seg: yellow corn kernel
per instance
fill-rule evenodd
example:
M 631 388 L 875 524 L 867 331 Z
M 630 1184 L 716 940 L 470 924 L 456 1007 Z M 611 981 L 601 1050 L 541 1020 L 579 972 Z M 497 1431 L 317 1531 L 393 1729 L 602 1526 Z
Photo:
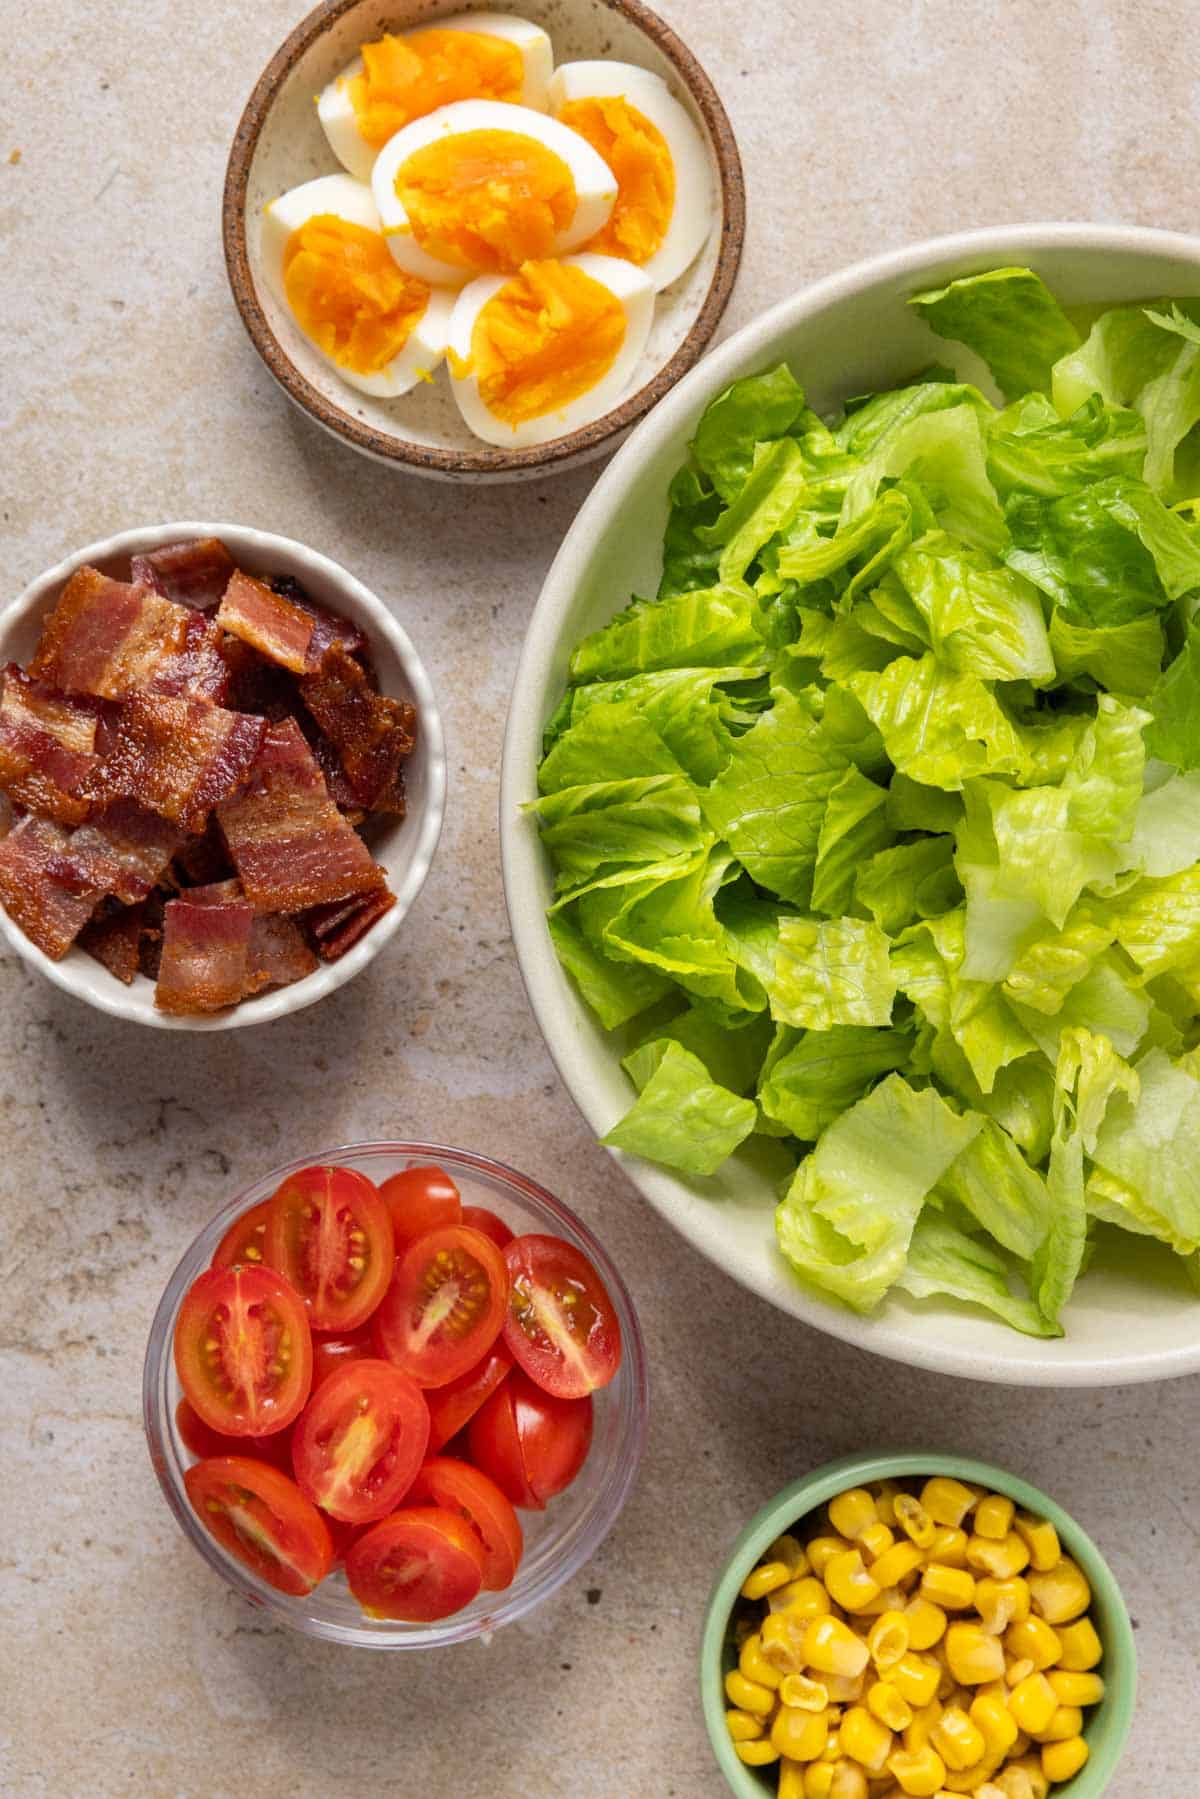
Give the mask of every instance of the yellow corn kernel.
M 787 1585 L 772 1592 L 767 1601 L 770 1612 L 787 1611 L 810 1617 L 826 1614 L 831 1611 L 831 1604 L 822 1582 L 813 1575 L 805 1575 L 790 1581 Z
M 868 1799 L 868 1783 L 863 1769 L 849 1759 L 841 1758 L 832 1763 L 832 1777 L 828 1791 L 830 1799 Z
M 986 1758 L 998 1764 L 1011 1752 L 1019 1733 L 1018 1724 L 1009 1711 L 1005 1698 L 991 1692 L 978 1694 L 969 1706 L 969 1715 L 984 1739 Z
M 813 1713 L 824 1712 L 828 1705 L 829 1697 L 827 1686 L 803 1674 L 788 1674 L 783 1678 L 778 1692 L 783 1706 Z
M 754 1740 L 762 1735 L 762 1719 L 740 1709 L 732 1708 L 727 1710 L 725 1716 L 727 1728 L 731 1738 L 735 1742 Z
M 833 1771 L 833 1764 L 826 1760 L 808 1765 L 804 1777 L 804 1799 L 828 1799 L 832 1783 Z
M 977 1789 L 976 1799 L 1005 1799 L 1004 1791 L 989 1780 Z
M 975 1579 L 967 1570 L 932 1561 L 925 1566 L 920 1585 L 921 1595 L 943 1609 L 952 1611 L 968 1609 L 973 1605 L 975 1593 Z
M 988 1576 L 976 1582 L 975 1605 L 985 1630 L 996 1636 L 1002 1635 L 1010 1623 L 1023 1620 L 1030 1615 L 1031 1597 L 1027 1583 L 1020 1575 L 1004 1581 Z
M 1029 1659 L 1038 1673 L 1058 1663 L 1061 1647 L 1057 1634 L 1045 1620 L 1031 1615 L 1028 1619 L 1010 1626 L 1006 1632 L 1004 1640 L 1007 1651 L 1020 1660 Z
M 872 1562 L 895 1543 L 895 1534 L 889 1526 L 877 1520 L 860 1532 L 857 1541 L 865 1560 Z
M 735 1752 L 740 1760 L 748 1766 L 764 1766 L 772 1764 L 779 1759 L 779 1753 L 769 1739 L 761 1738 L 754 1741 L 746 1741 L 735 1744 Z
M 733 1707 L 760 1717 L 767 1717 L 775 1706 L 775 1694 L 771 1689 L 749 1680 L 738 1670 L 732 1670 L 725 1677 L 724 1686 L 725 1692 Z
M 1015 1773 L 1024 1775 L 1034 1799 L 1047 1799 L 1049 1788 L 1049 1782 L 1042 1768 L 1040 1759 L 1036 1756 L 1029 1755 L 1010 1762 L 1005 1772 L 1010 1774 Z
M 977 1495 L 973 1489 L 952 1477 L 936 1476 L 926 1481 L 920 1495 L 921 1502 L 936 1524 L 957 1528 L 976 1501 Z
M 903 1614 L 908 1624 L 910 1647 L 918 1651 L 929 1650 L 942 1639 L 947 1626 L 947 1616 L 943 1609 L 918 1593 L 906 1603 Z
M 823 1576 L 827 1590 L 834 1601 L 848 1612 L 855 1612 L 877 1599 L 882 1591 L 881 1583 L 866 1571 L 859 1548 L 855 1548 L 830 1558 L 825 1567 Z
M 998 1580 L 1005 1580 L 1020 1574 L 1029 1564 L 1029 1550 L 1021 1538 L 1014 1532 L 1010 1532 L 1000 1541 L 976 1535 L 971 1536 L 968 1541 L 966 1556 L 968 1566 L 980 1573 L 989 1575 Z
M 812 1762 L 820 1757 L 828 1741 L 829 1729 L 825 1714 L 792 1709 L 785 1706 L 781 1708 L 771 1727 L 770 1740 L 780 1755 L 795 1762 Z
M 871 1577 L 883 1588 L 897 1585 L 921 1567 L 923 1559 L 922 1551 L 914 1544 L 906 1540 L 900 1540 L 884 1551 L 871 1565 Z
M 844 1623 L 832 1617 L 821 1617 L 809 1621 L 804 1638 L 804 1654 L 807 1665 L 822 1674 L 846 1676 L 852 1678 L 863 1673 L 869 1660 L 868 1645 Z
M 875 1503 L 878 1520 L 891 1527 L 895 1525 L 894 1501 L 901 1489 L 895 1481 L 886 1478 L 875 1485 Z
M 808 1559 L 801 1541 L 790 1533 L 784 1533 L 769 1546 L 764 1559 L 768 1562 L 782 1562 L 788 1569 L 790 1578 L 794 1579 L 808 1572 Z
M 832 1704 L 856 1704 L 863 1697 L 867 1684 L 865 1671 L 854 1676 L 831 1674 L 825 1675 L 825 1682 Z
M 1081 1734 L 1083 1729 L 1084 1716 L 1080 1706 L 1060 1704 L 1049 1723 L 1039 1734 L 1038 1741 L 1042 1743 L 1062 1741 Z
M 905 1700 L 916 1709 L 927 1706 L 936 1694 L 942 1670 L 937 1662 L 909 1651 L 890 1672 L 889 1678 Z
M 856 1705 L 843 1715 L 839 1731 L 839 1743 L 842 1753 L 876 1775 L 883 1771 L 893 1746 L 893 1731 L 873 1715 L 866 1706 Z
M 853 1546 L 850 1541 L 839 1536 L 829 1534 L 812 1538 L 808 1545 L 807 1550 L 810 1567 L 814 1575 L 823 1579 L 827 1564 L 835 1556 L 849 1551 Z
M 982 1760 L 986 1749 L 985 1741 L 981 1731 L 966 1712 L 959 1707 L 951 1707 L 946 1709 L 932 1731 L 930 1740 L 949 1770 L 957 1771 L 969 1769 Z
M 928 1549 L 932 1541 L 937 1523 L 923 1503 L 908 1493 L 900 1493 L 894 1500 L 894 1509 L 897 1523 L 909 1540 L 920 1549 Z
M 1003 1646 L 997 1638 L 975 1624 L 957 1621 L 949 1626 L 944 1639 L 948 1667 L 957 1682 L 966 1687 L 1003 1678 L 1005 1663 Z
M 1056 1528 L 1050 1521 L 1040 1519 L 1025 1513 L 1017 1513 L 1013 1522 L 1013 1527 L 1025 1542 L 1030 1552 L 1030 1563 L 1036 1571 L 1046 1572 L 1055 1567 L 1061 1557 L 1061 1549 Z
M 920 1709 L 914 1708 L 912 1721 L 905 1729 L 903 1733 L 905 1749 L 914 1753 L 928 1743 L 932 1730 L 940 1718 L 943 1709 L 938 1701 L 934 1699 Z
M 1075 1622 L 1061 1626 L 1057 1632 L 1060 1644 L 1059 1666 L 1064 1670 L 1076 1672 L 1090 1670 L 1102 1660 L 1103 1649 L 1100 1639 L 1089 1617 L 1083 1617 Z
M 805 1764 L 790 1761 L 786 1758 L 782 1758 L 780 1763 L 776 1793 L 776 1799 L 805 1799 L 804 1777 L 805 1773 Z
M 787 1584 L 792 1577 L 788 1567 L 783 1561 L 769 1561 L 761 1564 L 753 1570 L 740 1587 L 741 1596 L 747 1600 L 756 1601 L 766 1597 L 770 1593 Z
M 1036 1672 L 1012 1690 L 1009 1699 L 1009 1709 L 1019 1728 L 1035 1738 L 1048 1725 L 1059 1705 L 1059 1699 L 1044 1673 Z
M 858 1607 L 855 1617 L 866 1619 L 875 1618 L 891 1611 L 899 1611 L 906 1602 L 907 1595 L 903 1587 L 899 1585 L 884 1586 L 875 1599 Z M 874 1568 L 869 1571 L 874 1579 Z
M 958 1684 L 944 1659 L 944 1642 L 934 1648 L 932 1655 L 939 1658 L 939 1681 L 936 1696 L 943 1705 L 957 1701 L 957 1696 L 960 1690 Z
M 1085 1577 L 1075 1562 L 1067 1557 L 1062 1557 L 1052 1570 L 1032 1573 L 1027 1577 L 1034 1609 L 1051 1625 L 1072 1621 L 1086 1611 L 1091 1602 L 1091 1590 Z
M 997 1791 L 1003 1795 L 1003 1799 L 1034 1799 L 1034 1788 L 1027 1769 L 1011 1761 L 1006 1767 L 996 1773 L 994 1781 Z
M 947 1566 L 962 1568 L 966 1566 L 966 1554 L 969 1537 L 964 1530 L 948 1526 L 936 1525 L 932 1538 L 925 1551 L 927 1562 L 937 1562 Z
M 878 1517 L 874 1496 L 865 1488 L 851 1488 L 830 1501 L 827 1510 L 830 1523 L 834 1532 L 852 1542 L 858 1538 L 863 1530 L 878 1522 Z
M 807 1632 L 811 1619 L 802 1613 L 788 1610 L 769 1614 L 763 1619 L 761 1629 L 761 1655 L 781 1674 L 802 1673 L 807 1666 L 806 1645 Z
M 1043 1746 L 1041 1752 L 1042 1769 L 1048 1781 L 1058 1784 L 1069 1780 L 1084 1767 L 1089 1757 L 1088 1744 L 1081 1735 L 1063 1741 L 1048 1743 Z
M 891 1682 L 881 1680 L 874 1683 L 868 1690 L 866 1697 L 867 1708 L 878 1721 L 894 1732 L 902 1732 L 912 1721 L 914 1715 L 911 1707 Z
M 948 1771 L 944 1785 L 948 1795 L 977 1795 L 988 1785 L 995 1770 L 994 1764 L 985 1760 L 959 1771 Z
M 1006 1537 L 1013 1525 L 1015 1506 L 1011 1499 L 1003 1495 L 991 1493 L 981 1498 L 976 1505 L 974 1517 L 974 1530 L 977 1535 L 1000 1541 Z
M 741 1648 L 738 1665 L 740 1671 L 749 1681 L 771 1689 L 778 1688 L 781 1676 L 779 1670 L 763 1655 L 761 1634 L 757 1633 L 747 1639 Z
M 889 1759 L 887 1766 L 903 1793 L 919 1799 L 932 1799 L 942 1786 L 946 1773 L 946 1765 L 935 1749 L 927 1743 L 915 1751 L 895 1750 Z
M 1027 1657 L 1020 1659 L 1006 1657 L 1006 1667 L 1005 1682 L 1007 1687 L 1011 1688 L 1018 1685 L 1031 1674 L 1037 1671 L 1035 1663 L 1032 1659 Z
M 899 1662 L 912 1644 L 912 1632 L 909 1620 L 904 1613 L 897 1610 L 888 1610 L 875 1619 L 868 1634 L 868 1646 L 871 1658 L 877 1670 L 882 1674 Z
M 1054 1668 L 1046 1676 L 1061 1705 L 1085 1707 L 1097 1704 L 1104 1697 L 1105 1683 L 1102 1677 L 1094 1672 L 1072 1671 Z

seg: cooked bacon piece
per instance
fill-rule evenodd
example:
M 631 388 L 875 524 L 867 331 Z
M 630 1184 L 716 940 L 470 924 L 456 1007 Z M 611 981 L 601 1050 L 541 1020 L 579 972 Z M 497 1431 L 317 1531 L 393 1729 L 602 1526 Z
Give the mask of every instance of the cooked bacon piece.
M 319 954 L 324 961 L 338 961 L 396 902 L 396 896 L 386 889 L 380 893 L 317 908 L 308 913 L 306 921 L 316 940 Z
M 260 752 L 245 790 L 219 807 L 218 817 L 248 900 L 265 912 L 293 912 L 356 894 L 378 891 L 385 883 L 384 873 L 330 798 L 325 781 L 297 724 L 290 719 L 267 728 Z
M 181 899 L 169 902 L 165 908 L 162 952 L 155 994 L 155 1006 L 174 1015 L 193 1015 L 220 1010 L 237 1004 L 245 991 L 248 951 L 254 916 L 253 909 L 244 902 L 204 905 Z
M 410 704 L 382 696 L 371 684 L 362 666 L 338 644 L 327 651 L 319 671 L 300 681 L 300 692 L 305 704 L 337 752 L 356 800 L 369 810 L 383 810 L 404 815 L 405 806 L 401 763 L 413 751 L 416 713 Z
M 84 788 L 85 795 L 99 801 L 132 798 L 189 831 L 200 831 L 213 807 L 233 793 L 245 779 L 263 742 L 265 720 L 225 709 L 201 699 L 136 694 L 129 697 L 122 708 L 116 745 L 92 773 Z
M 223 652 L 224 635 L 211 620 L 194 610 L 186 614 L 181 648 L 164 656 L 145 684 L 145 691 L 207 699 L 217 703 L 225 702 L 231 686 L 234 670 Z
M 180 897 L 185 898 L 190 904 L 201 905 L 225 904 L 243 900 L 244 896 L 240 880 L 234 877 L 228 879 L 190 888 L 183 892 Z
M 129 905 L 145 899 L 162 877 L 171 858 L 184 839 L 181 831 L 167 820 L 133 802 L 121 800 L 95 812 L 90 819 L 71 834 L 62 859 L 63 873 L 81 889 L 91 887 Z
M 223 882 L 233 875 L 233 868 L 225 842 L 214 815 L 208 822 L 203 833 L 186 839 L 174 855 L 169 878 L 173 886 L 189 888 Z
M 313 670 L 319 667 L 324 655 L 333 644 L 340 644 L 348 653 L 361 654 L 367 650 L 367 640 L 362 630 L 343 616 L 312 601 L 299 581 L 289 575 L 272 579 L 270 584 L 273 591 L 312 616 L 314 623 L 313 635 L 309 647 L 310 665 Z
M 55 821 L 28 815 L 0 843 L 0 898 L 11 918 L 32 942 L 53 960 L 61 960 L 87 922 L 103 893 L 103 888 L 79 883 L 78 872 L 69 855 L 71 834 Z
M 28 672 L 59 691 L 117 699 L 147 684 L 165 658 L 184 650 L 188 612 L 139 585 L 114 580 L 89 566 L 71 575 L 46 623 Z
M 94 707 L 46 692 L 13 663 L 4 670 L 0 701 L 0 784 L 18 805 L 68 824 L 81 822 L 88 814 L 90 802 L 79 797 L 79 787 L 96 764 L 95 746 L 97 717 Z
M 217 624 L 273 662 L 297 674 L 303 673 L 310 667 L 309 650 L 314 630 L 314 617 L 262 582 L 239 571 L 234 573 L 224 593 L 216 617 Z
M 269 987 L 289 985 L 313 973 L 320 966 L 300 928 L 293 920 L 283 915 L 256 913 L 249 943 L 246 994 L 256 993 Z
M 166 545 L 155 551 L 132 558 L 131 569 L 132 580 L 150 588 L 163 597 L 196 610 L 203 610 L 217 605 L 235 569 L 232 557 L 222 541 L 212 537 Z
M 139 970 L 146 907 L 143 901 L 137 905 L 117 907 L 107 912 L 102 910 L 87 923 L 79 937 L 80 946 L 125 985 L 130 985 Z

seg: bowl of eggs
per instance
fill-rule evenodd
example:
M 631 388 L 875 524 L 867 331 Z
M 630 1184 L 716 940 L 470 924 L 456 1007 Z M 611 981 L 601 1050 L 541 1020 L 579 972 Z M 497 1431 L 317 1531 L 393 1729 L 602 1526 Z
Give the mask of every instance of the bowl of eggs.
M 412 472 L 446 479 L 509 480 L 553 473 L 607 453 L 697 360 L 714 333 L 736 278 L 745 220 L 741 169 L 729 122 L 709 79 L 675 33 L 637 0 L 529 0 L 521 14 L 440 11 L 437 0 L 325 0 L 291 34 L 258 80 L 235 135 L 225 182 L 223 232 L 232 292 L 254 346 L 289 398 L 326 430 L 366 455 Z

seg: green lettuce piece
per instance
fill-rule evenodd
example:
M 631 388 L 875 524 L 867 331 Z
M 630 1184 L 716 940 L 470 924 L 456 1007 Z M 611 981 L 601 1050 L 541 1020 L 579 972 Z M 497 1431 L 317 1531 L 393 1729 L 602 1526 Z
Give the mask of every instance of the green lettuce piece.
M 613 961 L 595 948 L 568 910 L 550 914 L 547 923 L 556 953 L 584 999 L 606 1029 L 615 1029 L 641 1013 L 670 991 L 672 985 L 666 978 L 643 966 Z
M 1034 1041 L 994 983 L 965 978 L 961 972 L 965 953 L 965 914 L 960 909 L 903 931 L 891 952 L 891 967 L 899 990 L 919 1009 L 935 1031 L 948 1029 L 967 1061 L 974 1081 L 985 1095 L 991 1093 L 1000 1070 L 1034 1050 Z
M 659 776 L 676 778 L 682 775 L 681 765 L 644 708 L 634 700 L 626 698 L 589 703 L 572 716 L 541 763 L 538 783 L 543 794 L 553 794 L 572 788 L 610 784 L 617 781 Z
M 967 1059 L 948 1028 L 934 1034 L 931 1057 L 932 1071 L 943 1089 L 962 1100 L 970 1110 L 990 1116 L 1012 1139 L 1033 1167 L 1042 1164 L 1049 1151 L 1053 1125 L 1054 1078 L 1043 1057 L 1028 1055 L 998 1070 L 991 1091 L 985 1094 L 976 1081 Z
M 950 835 L 938 835 L 880 850 L 860 864 L 854 884 L 854 897 L 887 935 L 894 936 L 915 920 L 937 916 L 958 906 L 964 894 L 953 862 L 954 842 Z
M 851 675 L 848 684 L 881 734 L 895 768 L 920 783 L 953 791 L 960 790 L 969 778 L 988 773 L 1018 775 L 1025 761 L 1017 729 L 979 676 L 948 671 L 930 654 L 918 660 L 902 657 L 891 662 L 885 670 Z
M 611 679 L 663 669 L 757 664 L 763 659 L 765 646 L 755 627 L 751 592 L 731 587 L 715 586 L 708 589 L 679 594 L 660 602 L 637 600 L 598 631 L 583 639 L 571 658 L 571 678 L 576 682 Z
M 1192 1255 L 1200 1246 L 1200 1083 L 1185 1059 L 1173 1062 L 1161 1049 L 1153 1049 L 1137 1064 L 1138 1088 L 1118 1093 L 1108 1108 L 1094 1145 L 1095 1169 L 1089 1185 L 1089 1203 L 1098 1216 L 1164 1240 L 1181 1255 Z
M 782 1125 L 801 1140 L 815 1141 L 823 1130 L 850 1108 L 881 1075 L 903 1068 L 912 1051 L 912 1036 L 899 1030 L 838 1025 L 828 1030 L 787 1031 L 789 1046 L 772 1061 L 758 1089 L 758 1103 L 767 1118 Z
M 1072 412 L 1094 394 L 1110 406 L 1134 406 L 1145 422 L 1148 445 L 1143 478 L 1172 498 L 1176 450 L 1200 417 L 1200 381 L 1193 316 L 1200 310 L 1194 300 L 1173 304 L 1169 314 L 1143 307 L 1112 308 L 1096 321 L 1084 345 L 1061 360 L 1053 374 L 1054 401 L 1060 412 Z
M 726 852 L 716 851 L 692 859 L 687 866 L 631 887 L 623 904 L 604 925 L 601 942 L 604 951 L 615 959 L 640 962 L 666 975 L 688 993 L 738 1009 L 764 1010 L 767 998 L 758 983 L 744 973 L 733 956 L 727 932 L 716 916 L 714 898 L 734 871 L 734 858 Z
M 783 438 L 767 446 L 732 504 L 710 525 L 699 528 L 700 540 L 719 550 L 718 573 L 720 582 L 729 583 L 740 580 L 765 545 L 790 523 L 806 491 L 807 469 L 802 449 L 793 439 Z
M 1067 419 L 1061 421 L 1051 405 L 1041 402 L 1045 410 L 1030 418 L 1026 403 L 997 416 L 988 434 L 988 472 L 1002 496 L 1018 489 L 1055 499 L 1112 474 L 1142 477 L 1148 439 L 1143 419 L 1131 410 L 1108 407 L 1094 394 Z
M 1040 278 L 1028 268 L 1004 268 L 956 280 L 945 287 L 913 296 L 909 303 L 939 336 L 964 343 L 986 363 L 1002 393 L 1010 399 L 1034 390 L 1050 392 L 1053 365 L 1079 345 L 1079 335 Z
M 647 1023 L 642 1043 L 674 1041 L 702 1062 L 713 1081 L 739 1095 L 745 1095 L 755 1088 L 777 1031 L 766 1013 L 734 1013 L 710 1010 L 708 1001 L 694 1001 L 666 1022 Z
M 1073 622 L 1091 626 L 1112 626 L 1161 608 L 1200 585 L 1200 537 L 1142 481 L 1114 475 L 1052 502 L 1022 492 L 1009 498 L 1005 513 L 1013 542 L 1004 559 L 1053 598 Z
M 749 479 L 757 445 L 787 436 L 805 409 L 804 392 L 785 364 L 771 370 L 738 380 L 707 406 L 690 447 L 694 463 L 726 502 L 731 504 Z
M 918 782 L 901 772 L 896 772 L 891 779 L 888 800 L 889 821 L 897 831 L 919 831 L 940 834 L 954 831 L 962 815 L 963 803 L 959 794 Z
M 842 515 L 843 529 L 868 512 L 883 481 L 903 477 L 922 486 L 939 524 L 977 547 L 1001 552 L 1007 547 L 1009 534 L 1003 511 L 987 472 L 986 451 L 979 409 L 967 403 L 947 410 L 920 413 L 882 436 L 862 462 L 847 486 Z
M 1011 1292 L 1008 1263 L 976 1235 L 968 1234 L 928 1206 L 917 1219 L 904 1267 L 895 1284 L 916 1299 L 944 1296 L 983 1308 L 1022 1333 L 1040 1338 L 1062 1335 L 1061 1328 L 1048 1322 L 1031 1299 Z
M 891 578 L 907 592 L 923 635 L 923 641 L 948 668 L 994 680 L 1026 679 L 1038 685 L 1054 680 L 1055 665 L 1037 588 L 983 552 L 961 545 L 941 530 L 928 534 L 894 557 Z
M 915 1090 L 898 1074 L 891 1074 L 827 1128 L 811 1155 L 803 1162 L 775 1217 L 781 1250 L 798 1273 L 861 1312 L 871 1311 L 903 1272 L 914 1227 L 929 1194 L 980 1127 L 979 1118 L 957 1115 L 933 1089 Z
M 1103 914 L 1112 925 L 1116 940 L 1147 980 L 1166 971 L 1184 969 L 1200 959 L 1200 866 L 1194 866 L 1174 875 L 1158 879 L 1147 877 L 1140 880 L 1115 899 L 1105 904 Z
M 1113 926 L 1084 903 L 1071 914 L 1061 930 L 1043 930 L 1023 947 L 1002 981 L 1005 998 L 1046 1015 L 1059 1013 L 1069 992 L 1090 973 L 1097 959 L 1114 942 Z
M 890 1021 L 896 986 L 890 969 L 887 938 L 872 922 L 850 918 L 819 920 L 784 915 L 779 920 L 772 1013 L 781 1022 L 807 1029 L 827 1030 L 836 1025 L 887 1025 Z
M 1128 847 L 1130 863 L 1147 875 L 1158 878 L 1180 874 L 1200 861 L 1200 769 L 1182 773 L 1169 772 L 1163 763 L 1150 763 L 1147 770 L 1147 787 L 1138 807 Z M 1150 784 L 1150 771 L 1162 769 L 1169 777 Z
M 649 1043 L 626 1058 L 625 1065 L 640 1090 L 638 1100 L 602 1140 L 605 1144 L 696 1176 L 712 1175 L 753 1129 L 758 1115 L 753 1101 L 740 1097 L 711 1080 L 703 1063 L 675 1041 Z
M 784 545 L 777 558 L 778 574 L 805 587 L 847 568 L 859 556 L 865 559 L 849 581 L 847 591 L 851 596 L 876 577 L 912 537 L 912 508 L 908 497 L 898 489 L 891 489 L 866 505 L 829 537 L 814 537 L 811 541 Z
M 835 441 L 842 451 L 854 459 L 862 459 L 873 453 L 887 438 L 893 438 L 915 418 L 931 413 L 948 411 L 966 406 L 974 409 L 985 419 L 992 417 L 993 409 L 978 389 L 971 384 L 929 379 L 871 395 L 851 410 L 834 431 Z
M 1164 635 L 1159 616 L 1150 614 L 1113 625 L 1093 626 L 1075 623 L 1056 607 L 1049 629 L 1050 645 L 1059 676 L 1066 681 L 1085 674 L 1104 687 L 1139 700 L 1150 696 L 1159 680 L 1164 650 Z
M 557 865 L 559 889 L 576 893 L 587 883 L 624 870 L 635 879 L 643 867 L 696 853 L 710 843 L 693 787 L 680 776 L 663 775 L 571 787 L 545 796 L 531 808 L 538 817 L 543 839 Z
M 716 583 L 720 551 L 701 538 L 701 531 L 719 516 L 724 502 L 690 462 L 678 471 L 668 489 L 668 516 L 664 534 L 663 561 L 657 598 L 661 601 L 686 592 L 710 588 Z
M 1008 1132 L 992 1119 L 985 1119 L 976 1135 L 943 1176 L 938 1188 L 939 1196 L 959 1204 L 999 1245 L 1025 1261 L 1031 1260 L 1044 1239 L 1050 1223 L 1050 1201 L 1044 1178 L 1031 1166 Z
M 820 826 L 812 884 L 811 903 L 814 910 L 838 918 L 847 911 L 854 892 L 856 874 L 864 861 L 891 841 L 893 834 L 886 818 L 886 790 L 867 778 L 852 764 L 829 792 Z
M 1150 754 L 1184 771 L 1200 767 L 1200 623 L 1193 622 L 1189 628 L 1183 647 L 1152 688 L 1147 703 L 1153 718 L 1146 731 L 1146 745 Z
M 1052 1015 L 1014 1002 L 1011 1010 L 1051 1064 L 1057 1060 L 1064 1034 L 1083 1027 L 1102 1033 L 1119 1055 L 1128 1056 L 1139 1046 L 1149 1025 L 1152 1002 L 1141 987 L 1131 983 L 1127 972 L 1110 956 L 1102 956 L 1066 994 L 1059 1009 Z

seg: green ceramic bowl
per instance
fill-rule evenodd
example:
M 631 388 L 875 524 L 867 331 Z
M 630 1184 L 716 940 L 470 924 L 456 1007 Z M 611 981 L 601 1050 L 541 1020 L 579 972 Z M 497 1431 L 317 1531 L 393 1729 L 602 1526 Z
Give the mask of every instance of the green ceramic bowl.
M 845 1489 L 879 1480 L 946 1475 L 1007 1495 L 1023 1508 L 1054 1523 L 1065 1551 L 1080 1565 L 1093 1591 L 1092 1616 L 1105 1649 L 1100 1669 L 1106 1681 L 1106 1698 L 1085 1714 L 1090 1760 L 1073 1780 L 1051 1789 L 1052 1799 L 1102 1799 L 1115 1772 L 1132 1722 L 1137 1680 L 1136 1651 L 1129 1615 L 1116 1580 L 1099 1551 L 1075 1520 L 1047 1495 L 1003 1469 L 963 1456 L 914 1453 L 853 1456 L 828 1464 L 789 1485 L 770 1501 L 742 1531 L 718 1578 L 708 1607 L 701 1654 L 701 1691 L 706 1724 L 716 1759 L 731 1792 L 743 1799 L 761 1799 L 775 1791 L 776 1767 L 754 1770 L 739 1762 L 725 1726 L 724 1675 L 735 1662 L 729 1626 L 741 1585 L 771 1542 Z

